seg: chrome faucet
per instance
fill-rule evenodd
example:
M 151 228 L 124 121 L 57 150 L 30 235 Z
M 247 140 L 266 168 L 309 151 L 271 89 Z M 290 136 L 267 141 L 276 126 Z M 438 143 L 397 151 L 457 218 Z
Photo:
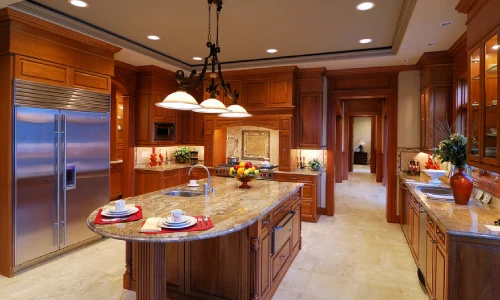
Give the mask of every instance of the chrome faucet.
M 190 174 L 193 168 L 198 167 L 203 167 L 206 171 L 208 176 L 207 179 L 207 183 L 204 184 L 203 189 L 203 190 L 206 196 L 210 191 L 210 173 L 207 167 L 201 164 L 196 164 L 190 168 L 188 172 L 188 176 L 190 176 Z

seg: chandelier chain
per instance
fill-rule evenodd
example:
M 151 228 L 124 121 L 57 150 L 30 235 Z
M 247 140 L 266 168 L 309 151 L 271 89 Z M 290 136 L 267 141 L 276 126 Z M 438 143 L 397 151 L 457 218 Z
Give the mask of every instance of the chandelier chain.
M 208 42 L 211 43 L 211 4 L 209 1 L 208 8 Z
M 216 17 L 217 17 L 216 32 L 216 47 L 219 47 L 219 16 L 221 11 L 221 7 L 218 7 Z

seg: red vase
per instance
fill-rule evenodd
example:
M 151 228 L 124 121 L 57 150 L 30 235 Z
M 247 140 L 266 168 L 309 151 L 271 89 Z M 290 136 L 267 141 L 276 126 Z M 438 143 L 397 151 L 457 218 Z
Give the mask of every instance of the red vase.
M 464 168 L 459 168 L 457 173 L 450 178 L 450 184 L 455 202 L 456 204 L 463 205 L 467 205 L 473 189 L 473 182 L 469 176 L 463 172 Z

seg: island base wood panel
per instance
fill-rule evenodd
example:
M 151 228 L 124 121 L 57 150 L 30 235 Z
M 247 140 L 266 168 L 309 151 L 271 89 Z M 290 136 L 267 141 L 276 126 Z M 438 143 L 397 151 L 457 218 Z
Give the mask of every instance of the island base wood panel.
M 230 234 L 208 239 L 176 243 L 166 243 L 162 249 L 151 244 L 135 242 L 126 242 L 126 269 L 123 279 L 125 289 L 138 291 L 137 300 L 146 295 L 154 288 L 164 286 L 164 291 L 157 291 L 156 295 L 161 295 L 162 299 L 184 300 L 188 299 L 223 300 L 245 300 L 250 299 L 271 300 L 288 270 L 301 248 L 301 228 L 300 219 L 301 191 L 299 190 L 281 205 L 260 220 L 249 227 Z M 292 220 L 292 232 L 282 247 L 272 254 L 272 229 L 290 214 L 294 214 Z M 151 276 L 152 272 L 157 272 L 158 276 L 148 279 L 156 284 L 156 287 L 146 287 L 140 285 L 147 276 Z M 166 275 L 149 263 L 159 257 Z M 153 297 L 147 299 L 158 299 Z M 283 211 L 284 206 L 287 210 Z

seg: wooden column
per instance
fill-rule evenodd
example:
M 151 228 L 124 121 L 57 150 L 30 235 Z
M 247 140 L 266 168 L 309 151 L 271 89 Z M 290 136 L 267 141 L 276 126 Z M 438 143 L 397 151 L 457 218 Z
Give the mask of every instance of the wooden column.
M 166 243 L 147 243 L 139 242 L 137 245 L 137 253 L 138 261 L 137 265 L 138 275 L 136 300 L 163 300 L 167 299 L 167 277 L 166 258 Z
M 258 300 L 260 293 L 259 288 L 260 274 L 260 270 L 259 247 L 259 237 L 255 238 L 251 238 L 251 243 L 250 248 L 251 252 L 250 259 L 250 269 L 251 273 L 250 284 L 250 299 Z

